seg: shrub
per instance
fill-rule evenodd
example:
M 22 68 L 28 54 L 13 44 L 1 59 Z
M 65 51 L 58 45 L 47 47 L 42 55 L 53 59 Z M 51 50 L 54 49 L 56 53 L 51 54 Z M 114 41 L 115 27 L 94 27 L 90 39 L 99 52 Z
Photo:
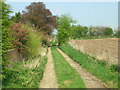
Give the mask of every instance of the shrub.
M 38 55 L 40 51 L 41 44 L 42 40 L 41 42 L 41 36 L 37 35 L 41 33 L 37 32 L 36 32 L 34 28 L 29 25 L 22 24 L 18 23 L 14 23 L 12 27 L 13 34 L 15 39 L 15 41 L 13 42 L 15 46 L 15 49 L 16 47 L 23 57 L 24 56 L 26 58 L 27 58 L 30 57 L 28 58 Z
M 21 24 L 19 23 L 14 23 L 12 26 L 13 35 L 15 39 L 15 41 L 13 42 L 15 46 L 15 49 L 16 47 L 21 54 L 25 54 L 27 50 L 28 44 L 27 45 L 28 37 L 28 31 L 25 29 L 23 29 Z
M 35 30 L 36 29 L 30 26 L 31 25 L 27 25 L 23 24 L 23 28 L 28 30 L 28 36 L 27 45 L 28 43 L 27 51 L 28 55 L 27 53 L 28 57 L 33 57 L 39 54 L 40 54 L 41 44 L 42 46 L 42 40 L 43 34 L 42 33 Z

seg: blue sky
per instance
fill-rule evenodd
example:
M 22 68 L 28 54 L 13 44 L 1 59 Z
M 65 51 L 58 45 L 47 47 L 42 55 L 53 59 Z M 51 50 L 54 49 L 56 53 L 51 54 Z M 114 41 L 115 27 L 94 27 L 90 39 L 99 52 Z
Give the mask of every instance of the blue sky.
M 78 21 L 78 23 L 76 23 L 84 26 L 108 26 L 113 28 L 117 28 L 118 24 L 118 3 L 116 2 L 44 2 L 46 6 L 46 8 L 50 9 L 53 14 L 56 15 L 69 14 L 73 17 L 73 19 Z M 14 12 L 15 13 L 24 10 L 25 7 L 31 3 L 32 2 L 7 2 L 11 5 Z M 10 14 L 13 15 L 15 14 Z

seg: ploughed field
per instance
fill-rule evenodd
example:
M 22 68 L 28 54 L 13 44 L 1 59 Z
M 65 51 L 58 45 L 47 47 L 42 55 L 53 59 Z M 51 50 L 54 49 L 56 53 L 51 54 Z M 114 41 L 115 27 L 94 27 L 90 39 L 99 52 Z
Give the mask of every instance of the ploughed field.
M 118 64 L 118 47 L 120 50 L 120 47 L 117 46 L 120 44 L 120 38 L 118 41 L 118 38 L 110 38 L 108 39 L 94 39 L 80 40 L 71 40 L 68 42 L 70 45 L 78 50 L 80 50 L 80 51 L 96 58 L 99 60 L 103 60 L 107 62 L 109 64 Z

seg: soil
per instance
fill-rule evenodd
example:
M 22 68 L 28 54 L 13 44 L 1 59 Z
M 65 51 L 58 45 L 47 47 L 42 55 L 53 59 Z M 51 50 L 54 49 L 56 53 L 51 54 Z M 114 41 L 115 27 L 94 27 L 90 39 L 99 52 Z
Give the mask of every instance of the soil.
M 118 64 L 118 50 L 119 48 L 120 50 L 120 46 L 118 49 L 118 43 L 119 45 L 120 43 L 120 39 L 118 42 L 118 38 L 112 38 L 108 39 L 94 39 L 80 40 L 71 40 L 68 42 L 72 47 L 77 49 L 78 50 L 79 50 L 84 53 L 89 54 L 89 55 L 94 57 L 98 59 L 99 60 L 103 60 L 107 62 L 107 63 L 111 65 L 112 64 Z
M 46 54 L 46 51 L 47 49 L 43 47 L 42 48 L 40 53 L 43 58 Z
M 58 86 L 56 77 L 54 67 L 54 62 L 51 54 L 51 50 L 52 49 L 48 48 L 48 52 L 47 57 L 48 55 L 48 61 L 46 65 L 45 69 L 42 80 L 41 79 L 39 87 L 42 88 L 57 88 Z
M 105 83 L 104 83 L 100 80 L 88 72 L 84 69 L 77 63 L 65 54 L 64 52 L 57 48 L 57 49 L 64 57 L 69 64 L 75 69 L 76 69 L 79 74 L 83 80 L 83 81 L 85 84 L 87 88 L 103 88 L 107 87 Z

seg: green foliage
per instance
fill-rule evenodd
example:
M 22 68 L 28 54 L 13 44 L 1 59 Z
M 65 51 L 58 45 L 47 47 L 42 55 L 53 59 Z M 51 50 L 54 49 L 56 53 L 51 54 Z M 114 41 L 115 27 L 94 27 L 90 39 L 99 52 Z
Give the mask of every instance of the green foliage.
M 16 49 L 17 47 L 18 51 L 22 54 L 25 54 L 27 50 L 28 44 L 27 46 L 28 36 L 28 31 L 26 29 L 22 28 L 22 25 L 18 23 L 14 23 L 11 28 L 11 29 L 13 32 L 13 36 L 15 39 L 13 43 L 14 43 Z
M 18 23 L 20 21 L 21 17 L 21 13 L 19 12 L 14 14 L 16 15 L 14 16 L 12 16 L 11 19 L 12 21 Z
M 40 54 L 40 50 L 42 43 L 42 39 L 40 38 L 42 38 L 42 34 L 34 30 L 36 29 L 34 28 L 29 25 L 22 24 L 22 27 L 28 31 L 28 35 L 27 46 L 27 55 L 29 56 L 26 56 L 30 58 L 31 57 L 37 56 L 36 55 Z M 41 36 L 39 36 L 40 34 Z
M 110 28 L 106 28 L 105 33 L 106 36 L 109 36 L 113 34 L 113 30 Z
M 85 26 L 86 27 L 78 25 L 74 25 L 70 28 L 72 29 L 72 33 L 71 38 L 76 39 L 80 38 L 78 39 L 83 38 L 87 38 L 100 37 L 113 37 L 113 33 L 114 35 L 112 28 L 106 27 L 99 27 L 101 26 L 92 27 L 90 26 L 89 28 Z
M 83 37 L 75 39 L 77 40 L 83 40 L 87 39 L 85 40 L 90 39 L 107 39 L 112 38 L 116 38 L 116 36 L 114 36 L 108 37 L 110 36 L 106 37 L 99 37 L 95 36 L 93 37 Z
M 22 24 L 18 23 L 14 23 L 16 24 L 13 24 L 12 28 L 13 34 L 13 36 L 15 39 L 13 42 L 15 46 L 15 49 L 16 47 L 21 54 L 23 56 L 28 58 L 33 57 L 39 54 L 40 52 L 40 50 L 39 50 L 41 47 L 41 42 L 42 44 L 41 37 L 37 34 L 39 33 L 35 31 L 35 28 L 34 28 L 29 25 Z
M 9 28 L 10 24 L 9 15 L 12 11 L 10 10 L 10 6 L 9 5 L 5 3 L 0 1 L 0 4 L 2 4 L 2 13 L 1 11 L 2 15 L 2 21 L 1 19 L 2 23 L 2 44 L 3 54 L 7 52 L 7 49 L 8 51 L 11 47 L 12 46 L 11 41 L 12 39 L 10 35 L 10 31 Z
M 9 68 L 7 67 L 8 63 L 7 53 L 9 49 L 10 50 L 13 46 L 12 42 L 13 38 L 11 36 L 11 32 L 9 26 L 10 28 L 10 25 L 11 21 L 9 20 L 10 16 L 8 15 L 13 11 L 10 10 L 10 6 L 4 2 L 0 1 L 0 6 L 1 4 L 2 8 L 0 8 L 1 10 L 0 11 L 0 15 L 1 19 L 0 17 L 0 22 L 2 25 L 2 27 L 0 27 L 2 30 L 1 34 L 2 32 L 2 38 L 1 36 L 2 40 L 2 46 L 1 44 L 2 48 L 2 75 L 3 79 L 8 78 L 6 77 L 8 73 L 9 75 Z
M 55 46 L 58 45 L 58 41 L 56 40 L 49 42 L 49 45 Z
M 107 36 L 111 37 L 113 35 L 113 31 L 112 28 L 108 27 L 101 27 L 103 26 L 99 27 L 101 26 L 97 26 L 95 27 L 90 27 L 89 30 L 89 35 L 91 36 L 104 37 L 109 37 Z
M 44 73 L 45 66 L 47 62 L 47 58 L 45 55 L 45 57 L 41 59 L 41 58 L 39 55 L 37 58 L 40 59 L 40 62 L 39 62 L 37 67 L 33 68 L 28 67 L 24 67 L 28 64 L 32 64 L 34 62 L 31 60 L 35 60 L 36 58 L 29 60 L 25 61 L 26 62 L 21 62 L 21 61 L 14 64 L 14 67 L 12 68 L 12 72 L 10 73 L 8 78 L 3 82 L 3 88 L 37 88 L 39 87 L 39 83 L 43 76 L 43 71 Z
M 102 81 L 107 83 L 108 85 L 108 87 L 118 87 L 118 72 L 114 71 L 116 70 L 110 69 L 109 66 L 108 68 L 104 62 L 102 62 L 98 61 L 93 58 L 92 57 L 80 52 L 81 51 L 78 51 L 70 46 L 71 45 L 65 44 L 61 46 L 60 45 L 60 49 L 61 49 L 67 54 L 74 60 L 79 63 L 82 67 L 86 69 L 94 75 L 101 79 Z
M 78 38 L 85 37 L 86 36 L 88 32 L 88 28 L 86 27 L 85 27 L 78 25 L 74 25 L 70 28 L 72 29 L 72 33 L 71 38 L 75 39 Z
M 64 43 L 69 40 L 69 38 L 71 35 L 71 25 L 75 23 L 74 19 L 73 21 L 72 18 L 70 16 L 66 15 L 62 15 L 60 18 L 59 16 L 57 21 L 58 25 L 58 28 L 57 26 L 58 34 L 58 43 L 60 44 Z
M 59 86 L 59 88 L 85 88 L 85 83 L 84 85 L 83 81 L 75 69 L 69 65 L 69 64 L 65 59 L 57 50 L 55 47 L 50 48 L 52 49 L 52 53 L 55 64 L 55 69 L 58 82 Z M 66 83 L 67 82 L 69 83 Z

